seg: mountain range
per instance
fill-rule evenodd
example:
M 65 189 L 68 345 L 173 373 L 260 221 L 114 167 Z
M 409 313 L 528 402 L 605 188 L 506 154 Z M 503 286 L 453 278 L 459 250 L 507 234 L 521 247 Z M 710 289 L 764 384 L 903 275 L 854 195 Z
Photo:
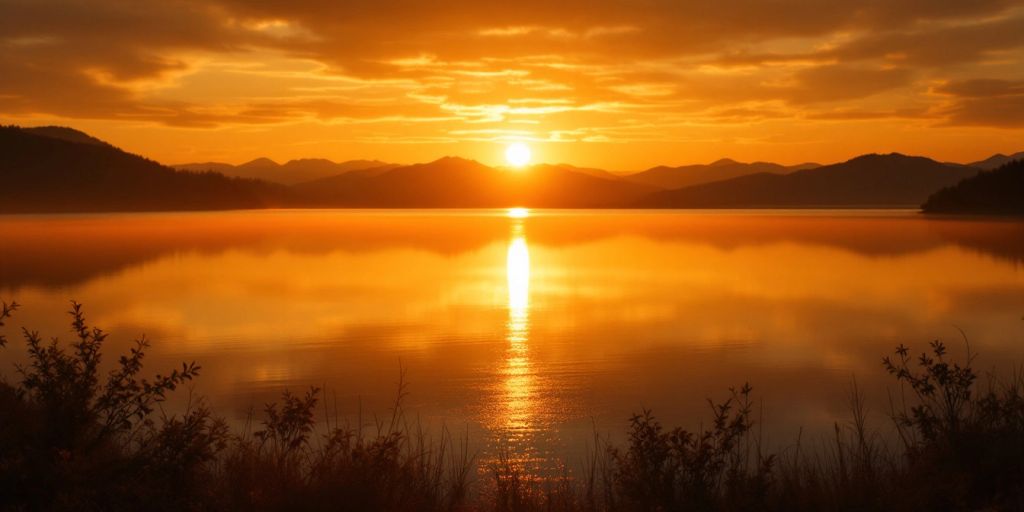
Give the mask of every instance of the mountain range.
M 661 208 L 763 208 L 784 207 L 793 208 L 836 207 L 903 207 L 920 205 L 933 193 L 977 173 L 978 169 L 969 166 L 945 164 L 923 157 L 914 157 L 893 153 L 885 155 L 873 154 L 860 156 L 845 162 L 800 170 L 785 174 L 762 172 L 676 189 L 657 192 L 643 199 L 639 206 Z
M 796 171 L 821 167 L 818 163 L 807 163 L 794 166 L 784 166 L 779 164 L 766 162 L 743 163 L 725 158 L 716 161 L 710 164 L 699 164 L 674 167 L 660 166 L 636 173 L 628 175 L 627 179 L 665 189 L 676 189 L 758 173 L 777 174 L 786 174 Z
M 130 154 L 80 132 L 52 128 L 24 130 L 16 127 L 0 127 L 0 212 L 26 212 L 141 211 L 282 207 L 290 198 L 291 192 L 284 186 L 260 181 L 229 178 L 217 173 L 198 173 L 178 171 L 139 156 Z
M 603 176 L 571 166 L 540 164 L 518 171 L 512 171 L 487 166 L 475 161 L 454 157 L 446 157 L 429 163 L 396 167 L 384 173 L 372 174 L 357 171 L 297 185 L 293 189 L 316 206 L 385 207 L 507 207 L 527 205 L 533 207 L 591 208 L 630 207 L 657 188 L 609 175 Z
M 214 162 L 167 166 L 124 151 L 80 131 L 62 127 L 19 128 L 0 127 L 0 211 L 15 212 L 211 209 L 281 207 L 509 207 L 618 208 L 917 207 L 936 192 L 1001 162 L 1021 155 L 997 155 L 971 165 L 942 163 L 928 158 L 891 153 L 863 155 L 842 163 L 787 166 L 766 162 L 743 163 L 724 159 L 706 165 L 662 166 L 627 175 L 563 164 L 540 164 L 517 170 L 492 167 L 470 160 L 450 156 L 424 164 L 402 165 L 370 160 L 337 162 L 321 159 L 299 159 L 280 164 L 263 157 L 238 166 Z
M 1013 161 L 1024 160 L 1024 151 L 1009 155 L 997 154 L 986 159 L 968 164 L 969 166 L 984 170 L 992 170 L 1007 164 Z
M 355 160 L 338 163 L 325 159 L 314 158 L 290 160 L 282 165 L 264 156 L 239 165 L 216 162 L 177 164 L 170 166 L 176 169 L 199 172 L 208 171 L 218 172 L 226 176 L 260 180 L 288 185 L 292 185 L 329 177 L 353 171 L 375 169 L 381 172 L 398 166 L 374 160 Z

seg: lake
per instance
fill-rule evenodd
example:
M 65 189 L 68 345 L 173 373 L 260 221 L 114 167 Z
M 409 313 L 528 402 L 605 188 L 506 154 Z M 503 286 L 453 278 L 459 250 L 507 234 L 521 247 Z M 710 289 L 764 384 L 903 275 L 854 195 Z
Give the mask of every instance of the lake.
M 24 304 L 6 331 L 24 326 L 48 336 L 69 336 L 67 308 L 72 299 L 83 303 L 90 322 L 109 331 L 107 362 L 143 333 L 153 343 L 146 362 L 151 373 L 194 359 L 204 368 L 193 389 L 180 392 L 166 407 L 173 413 L 192 393 L 238 427 L 284 390 L 323 386 L 331 413 L 365 425 L 388 416 L 404 371 L 406 413 L 436 433 L 442 424 L 468 438 L 473 451 L 485 462 L 503 448 L 517 459 L 544 467 L 581 458 L 597 434 L 621 440 L 631 414 L 647 407 L 667 424 L 695 428 L 710 417 L 706 399 L 728 398 L 728 388 L 752 383 L 767 441 L 787 445 L 799 436 L 820 436 L 849 418 L 848 396 L 854 379 L 868 401 L 870 420 L 884 428 L 889 392 L 898 390 L 879 362 L 901 342 L 920 352 L 932 339 L 946 340 L 957 357 L 965 352 L 960 330 L 967 334 L 979 368 L 1003 375 L 1024 361 L 1024 222 L 1010 220 L 930 218 L 909 211 L 512 211 L 353 211 L 307 210 L 0 217 L 0 298 Z M 14 341 L 0 353 L 0 372 L 13 380 L 13 363 L 24 361 L 24 349 Z

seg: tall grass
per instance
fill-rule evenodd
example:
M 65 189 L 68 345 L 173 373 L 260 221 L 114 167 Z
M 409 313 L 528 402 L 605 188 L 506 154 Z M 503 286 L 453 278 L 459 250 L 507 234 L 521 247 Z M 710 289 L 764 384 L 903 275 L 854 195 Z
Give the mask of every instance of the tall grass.
M 887 443 L 879 428 L 867 424 L 865 401 L 854 381 L 849 394 L 850 420 L 834 425 L 834 437 L 826 444 L 808 447 L 801 436 L 786 449 L 769 452 L 761 441 L 761 423 L 749 384 L 730 391 L 725 400 L 710 401 L 707 425 L 695 431 L 665 426 L 647 409 L 629 419 L 626 442 L 613 445 L 595 433 L 587 461 L 577 471 L 553 477 L 531 474 L 506 450 L 481 468 L 468 448 L 468 439 L 445 429 L 433 437 L 403 411 L 407 389 L 401 377 L 390 414 L 366 427 L 360 419 L 354 427 L 329 408 L 319 388 L 284 395 L 252 415 L 247 427 L 235 433 L 200 400 L 192 400 L 182 413 L 167 416 L 158 405 L 173 391 L 199 375 L 201 368 L 193 362 L 151 378 L 141 376 L 147 341 L 141 340 L 104 375 L 99 370 L 107 333 L 87 325 L 81 306 L 73 302 L 70 312 L 75 339 L 66 345 L 23 329 L 29 364 L 15 368 L 15 381 L 0 383 L 0 510 L 355 510 L 494 511 L 857 510 L 1023 510 L 1024 498 L 1024 379 L 1018 371 L 1008 382 L 990 378 L 981 386 L 969 351 L 965 361 L 950 361 L 945 345 L 934 341 L 927 352 L 916 357 L 903 345 L 881 363 L 900 387 L 890 399 L 891 428 L 897 442 Z M 18 304 L 1 304 L 0 329 L 18 309 Z M 0 331 L 0 348 L 8 342 Z

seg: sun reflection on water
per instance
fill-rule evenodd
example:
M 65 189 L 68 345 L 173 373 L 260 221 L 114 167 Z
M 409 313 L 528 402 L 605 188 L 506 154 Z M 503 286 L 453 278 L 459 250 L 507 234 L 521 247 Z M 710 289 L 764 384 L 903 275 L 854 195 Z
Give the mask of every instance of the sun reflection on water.
M 516 207 L 512 208 L 509 208 L 506 213 L 507 217 L 515 219 L 521 219 L 525 218 L 529 216 L 529 209 L 521 207 Z
M 517 438 L 530 428 L 532 416 L 533 402 L 534 375 L 529 357 L 529 297 L 530 263 L 529 251 L 521 224 L 517 224 L 507 252 L 506 269 L 508 291 L 507 354 L 502 374 L 504 381 L 504 399 L 505 409 L 501 426 L 509 437 Z
M 508 307 L 511 322 L 517 322 L 528 319 L 529 296 L 530 262 L 529 250 L 524 236 L 520 233 L 514 236 L 508 248 L 506 270 L 508 285 Z
M 498 457 L 520 469 L 533 473 L 543 462 L 537 444 L 544 428 L 543 384 L 540 379 L 538 366 L 531 353 L 531 293 L 531 264 L 530 251 L 525 232 L 525 212 L 518 214 L 510 211 L 508 216 L 511 220 L 511 233 L 506 251 L 505 272 L 507 291 L 507 316 L 504 332 L 505 348 L 494 369 L 493 392 L 490 405 L 486 405 L 485 425 L 491 433 L 491 448 L 485 458 Z

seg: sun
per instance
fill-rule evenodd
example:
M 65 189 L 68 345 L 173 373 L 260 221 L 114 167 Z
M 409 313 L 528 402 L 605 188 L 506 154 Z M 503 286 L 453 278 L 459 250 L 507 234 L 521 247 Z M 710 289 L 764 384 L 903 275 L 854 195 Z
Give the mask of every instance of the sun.
M 505 157 L 508 164 L 514 167 L 522 167 L 528 164 L 532 157 L 532 151 L 526 144 L 519 142 L 510 144 L 505 150 Z

